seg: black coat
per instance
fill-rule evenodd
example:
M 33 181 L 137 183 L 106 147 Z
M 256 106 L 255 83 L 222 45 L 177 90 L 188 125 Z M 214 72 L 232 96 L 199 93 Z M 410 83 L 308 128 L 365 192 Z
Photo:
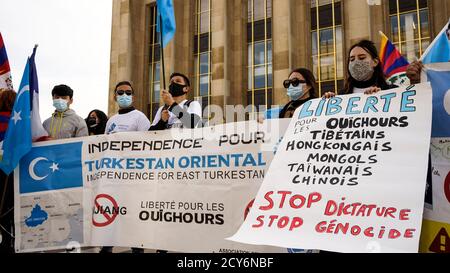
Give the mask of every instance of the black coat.
M 291 101 L 283 107 L 284 108 L 280 111 L 279 118 L 284 118 L 285 115 L 287 111 L 290 111 L 295 112 L 295 110 L 306 102 L 312 99 L 314 99 L 313 97 L 309 97 L 309 98 L 303 100 L 299 100 Z

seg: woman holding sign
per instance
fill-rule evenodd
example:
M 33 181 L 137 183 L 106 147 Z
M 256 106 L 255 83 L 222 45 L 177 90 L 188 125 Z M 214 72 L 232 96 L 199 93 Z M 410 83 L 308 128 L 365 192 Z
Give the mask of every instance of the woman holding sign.
M 368 40 L 362 40 L 350 48 L 348 56 L 347 67 L 347 77 L 345 83 L 345 89 L 339 94 L 345 94 L 362 93 L 370 95 L 371 94 L 376 93 L 382 90 L 386 90 L 398 87 L 398 86 L 387 83 L 383 70 L 382 64 L 377 50 L 373 42 Z M 323 97 L 328 98 L 335 96 L 334 92 L 327 92 Z
M 297 108 L 307 101 L 317 98 L 316 91 L 316 81 L 314 76 L 312 72 L 307 69 L 303 68 L 299 68 L 292 71 L 288 79 L 283 82 L 283 86 L 286 88 L 288 97 L 290 98 L 290 102 L 284 106 L 284 108 L 280 111 L 279 118 L 292 118 L 294 113 Z

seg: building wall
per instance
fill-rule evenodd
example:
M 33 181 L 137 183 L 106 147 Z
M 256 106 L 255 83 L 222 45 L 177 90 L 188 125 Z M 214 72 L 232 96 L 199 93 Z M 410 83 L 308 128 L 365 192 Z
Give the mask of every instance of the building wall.
M 212 53 L 211 66 L 211 104 L 223 105 L 246 105 L 248 76 L 247 65 L 247 0 L 211 0 L 212 7 L 211 14 L 211 49 Z M 110 77 L 109 115 L 118 111 L 113 96 L 113 91 L 117 82 L 128 79 L 133 83 L 136 94 L 135 106 L 145 113 L 149 113 L 148 67 L 149 12 L 148 5 L 154 5 L 155 0 L 114 0 L 113 5 L 112 39 Z M 303 0 L 273 0 L 272 14 L 273 72 L 273 104 L 282 105 L 288 101 L 282 83 L 292 69 L 298 67 L 306 67 L 312 70 L 311 27 L 311 2 Z M 344 61 L 348 50 L 352 44 L 361 39 L 372 39 L 378 47 L 380 42 L 379 30 L 389 34 L 388 17 L 389 19 L 388 0 L 381 0 L 382 6 L 368 6 L 364 0 L 342 0 L 344 39 L 343 43 Z M 166 82 L 170 74 L 175 71 L 185 73 L 192 79 L 194 78 L 194 56 L 195 0 L 174 0 L 177 30 L 174 40 L 164 49 L 166 77 Z M 439 32 L 450 16 L 450 0 L 428 0 L 432 39 Z

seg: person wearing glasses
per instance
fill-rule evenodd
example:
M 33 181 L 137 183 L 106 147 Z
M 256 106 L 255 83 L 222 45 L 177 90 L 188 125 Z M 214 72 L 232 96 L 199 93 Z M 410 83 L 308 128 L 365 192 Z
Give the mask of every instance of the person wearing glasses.
M 287 95 L 291 101 L 282 108 L 281 112 L 280 110 L 279 118 L 292 118 L 293 115 L 296 109 L 306 102 L 312 99 L 317 98 L 316 91 L 316 81 L 314 76 L 312 72 L 307 69 L 303 68 L 297 68 L 291 72 L 288 79 L 283 82 L 283 86 L 287 91 Z
M 112 134 L 121 132 L 125 132 L 148 131 L 151 123 L 144 113 L 135 109 L 133 105 L 134 99 L 134 91 L 131 83 L 127 81 L 124 81 L 117 84 L 114 90 L 114 97 L 119 106 L 118 114 L 115 115 L 109 119 L 106 125 L 105 134 Z M 101 248 L 100 253 L 108 254 L 113 252 L 113 247 L 109 246 L 105 246 Z M 144 253 L 144 249 L 140 248 L 131 248 L 132 253 Z
M 67 85 L 59 85 L 54 87 L 52 91 L 53 105 L 56 109 L 52 116 L 43 122 L 44 129 L 48 132 L 49 136 L 47 140 L 54 139 L 63 139 L 81 137 L 88 136 L 88 129 L 84 119 L 76 114 L 74 110 L 70 109 L 70 106 L 73 102 L 73 95 L 74 91 Z
M 119 106 L 118 114 L 115 115 L 109 119 L 106 125 L 105 134 L 112 134 L 120 132 L 126 132 L 147 131 L 150 127 L 150 122 L 148 118 L 140 111 L 135 109 L 133 105 L 134 101 L 134 91 L 131 83 L 127 81 L 123 81 L 118 83 L 115 88 L 114 93 L 115 91 L 114 97 Z

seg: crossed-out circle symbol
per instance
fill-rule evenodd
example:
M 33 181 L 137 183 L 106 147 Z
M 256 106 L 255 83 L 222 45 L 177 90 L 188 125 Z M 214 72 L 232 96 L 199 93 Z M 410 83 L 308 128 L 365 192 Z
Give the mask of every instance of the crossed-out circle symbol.
M 104 216 L 105 219 L 106 217 L 106 221 L 102 222 L 99 222 L 95 221 L 94 216 L 92 219 L 93 225 L 97 227 L 103 227 L 107 226 L 113 222 L 117 216 L 119 214 L 115 213 L 112 213 L 112 215 L 109 214 L 103 211 L 99 213 Z M 109 195 L 105 194 L 101 194 L 97 195 L 94 201 L 95 207 L 100 211 L 101 206 L 98 201 L 98 200 L 103 198 L 108 200 L 112 203 L 112 207 L 113 207 L 115 211 L 118 211 L 119 207 L 117 203 L 114 198 Z

